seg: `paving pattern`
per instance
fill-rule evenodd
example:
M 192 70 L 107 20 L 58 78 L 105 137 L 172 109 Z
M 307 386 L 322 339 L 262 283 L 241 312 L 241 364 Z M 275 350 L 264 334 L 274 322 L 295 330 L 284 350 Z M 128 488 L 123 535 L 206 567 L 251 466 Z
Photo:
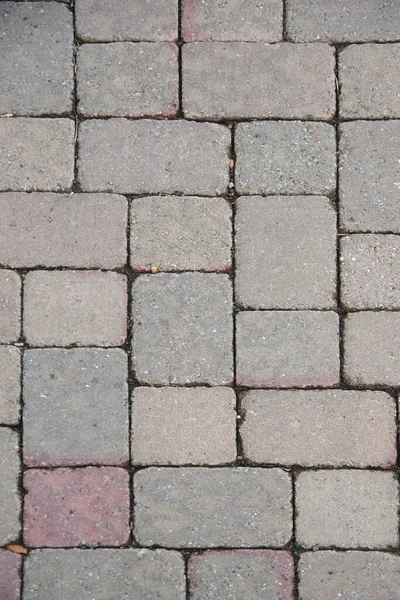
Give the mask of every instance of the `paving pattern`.
M 400 600 L 398 403 L 400 379 L 400 3 L 395 0 L 108 0 L 0 1 L 0 600 Z

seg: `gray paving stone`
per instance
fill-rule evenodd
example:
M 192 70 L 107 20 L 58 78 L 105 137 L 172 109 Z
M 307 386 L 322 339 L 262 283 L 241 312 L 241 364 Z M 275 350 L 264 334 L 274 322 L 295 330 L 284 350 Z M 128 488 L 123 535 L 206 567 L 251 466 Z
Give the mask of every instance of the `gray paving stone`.
M 6 600 L 20 600 L 22 560 L 22 556 L 4 549 L 0 549 L 0 597 Z
M 18 539 L 20 532 L 20 497 L 18 489 L 20 466 L 18 451 L 18 433 L 2 426 L 0 429 L 0 544 L 3 546 Z
M 148 271 L 155 265 L 160 271 L 177 270 L 186 270 L 223 271 L 229 269 L 232 263 L 231 250 L 232 245 L 231 224 L 232 211 L 228 202 L 221 198 L 180 197 L 176 196 L 134 198 L 131 203 L 131 265 L 135 270 Z
M 21 281 L 19 275 L 13 271 L 5 269 L 0 269 L 0 343 L 9 343 L 17 341 L 20 336 L 21 325 L 20 321 L 21 317 Z
M 12 346 L 0 346 L 0 423 L 8 425 L 18 425 L 20 414 L 20 366 L 21 358 L 19 349 Z
M 84 348 L 67 350 L 57 349 L 26 350 L 24 357 L 24 463 L 30 467 L 91 464 L 124 465 L 129 461 L 128 439 L 129 435 L 128 417 L 127 356 L 121 349 Z
M 270 117 L 316 119 L 328 120 L 332 118 L 335 110 L 334 51 L 329 45 L 311 44 L 307 45 L 250 43 L 235 42 L 227 43 L 200 42 L 187 44 L 183 48 L 183 109 L 186 118 L 209 119 L 264 118 Z M 214 68 L 217 63 L 218 69 Z
M 205 552 L 192 554 L 189 559 L 188 570 L 190 585 L 190 596 L 192 600 L 259 600 L 263 598 L 276 598 L 280 600 L 294 600 L 294 572 L 292 555 L 287 551 L 254 550 L 215 551 L 210 550 Z
M 120 41 L 124 40 L 139 41 L 174 41 L 178 36 L 178 0 L 172 0 L 130 0 L 119 0 L 117 5 L 113 0 L 76 0 L 76 25 L 78 37 L 86 41 Z
M 236 166 L 235 175 L 237 192 L 244 194 L 329 194 L 336 188 L 336 145 L 334 128 L 329 124 L 294 121 L 280 122 L 255 122 L 238 124 L 235 129 Z
M 79 101 L 78 112 L 83 116 L 128 116 L 132 117 L 155 116 L 171 117 L 177 112 L 179 103 L 178 76 L 178 49 L 174 44 L 168 43 L 129 43 L 85 44 L 80 46 L 78 56 L 78 83 L 77 92 Z
M 267 198 L 259 197 L 240 197 L 236 203 L 237 207 L 235 221 L 236 301 L 241 307 L 262 308 L 302 309 L 306 308 L 333 309 L 336 305 L 336 212 L 328 199 L 320 197 L 298 197 L 272 196 Z
M 236 397 L 233 389 L 220 387 L 208 388 L 203 387 L 181 388 L 163 387 L 165 388 L 136 387 L 133 394 L 132 419 L 132 457 L 135 464 L 181 465 L 186 464 L 199 465 L 228 463 L 236 460 Z
M 351 470 L 307 471 L 300 473 L 296 482 L 297 536 L 298 543 L 303 547 L 323 546 L 333 546 L 347 548 L 382 548 L 398 545 L 398 510 L 399 506 L 398 485 L 395 475 L 391 472 Z
M 340 214 L 341 228 L 346 231 L 353 232 L 387 232 L 400 233 L 400 164 L 398 160 L 398 150 L 400 134 L 400 121 L 360 121 L 341 124 L 340 131 L 339 184 L 340 202 Z
M 346 42 L 367 41 L 382 41 L 399 40 L 400 4 L 395 0 L 353 0 L 349 2 L 345 0 L 288 0 L 286 5 L 287 25 L 287 31 L 290 40 L 300 42 L 317 40 L 322 41 Z
M 394 467 L 397 459 L 396 442 L 396 425 L 395 402 L 389 395 L 382 392 L 338 390 L 312 390 L 280 391 L 252 390 L 242 399 L 242 407 L 245 417 L 240 428 L 244 456 L 253 463 L 297 465 L 308 467 L 319 466 Z
M 223 2 L 205 2 L 201 0 L 182 0 L 182 36 L 185 41 L 252 41 L 276 42 L 282 40 L 283 20 L 283 5 L 282 0 L 266 0 L 261 3 L 257 0 L 231 0 Z
M 349 236 L 342 237 L 340 242 L 341 256 L 341 301 L 346 309 L 400 309 L 400 236 L 390 235 L 356 234 Z
M 43 346 L 76 344 L 81 345 L 116 346 L 123 345 L 126 339 L 127 317 L 126 311 L 127 299 L 126 279 L 124 275 L 110 272 L 88 271 L 34 271 L 26 274 L 24 290 L 24 332 L 29 344 Z
M 344 357 L 343 361 L 344 377 L 349 384 L 363 387 L 368 386 L 400 386 L 400 312 L 361 312 L 348 315 L 344 322 Z
M 62 191 L 71 187 L 74 179 L 74 137 L 75 125 L 72 120 L 55 118 L 51 119 L 41 118 L 1 118 L 0 123 L 0 191 L 33 191 L 37 190 L 50 191 Z
M 107 194 L 86 194 L 24 193 L 10 192 L 0 194 L 0 264 L 18 268 L 26 268 L 38 266 L 112 269 L 124 266 L 127 260 L 127 248 L 126 233 L 128 206 L 125 197 Z
M 263 312 L 252 311 L 238 313 L 236 318 L 237 334 L 237 351 L 236 358 L 237 370 L 236 381 L 239 386 L 276 388 L 295 387 L 336 387 L 339 383 L 339 358 L 338 317 L 336 313 L 328 311 L 283 311 Z
M 228 150 L 230 143 L 230 131 L 226 126 L 210 123 L 192 123 L 181 120 L 167 121 L 147 120 L 131 121 L 120 118 L 116 119 L 86 121 L 80 125 L 79 144 L 79 179 L 84 191 L 106 191 L 137 194 L 148 193 L 174 193 L 210 195 L 220 195 L 226 192 L 229 179 L 229 165 Z
M 290 538 L 292 529 L 291 482 L 289 474 L 279 469 L 237 468 L 183 468 L 179 469 L 150 467 L 137 472 L 134 477 L 134 490 L 136 502 L 135 515 L 135 535 L 139 543 L 147 545 L 157 544 L 168 547 L 212 547 L 216 546 L 233 547 L 271 546 L 276 547 L 285 545 Z
M 371 118 L 400 117 L 400 44 L 356 44 L 343 49 L 339 55 L 340 103 L 340 115 L 345 118 Z
M 132 290 L 133 312 L 133 338 L 132 347 L 134 372 L 139 382 L 154 385 L 201 383 L 212 385 L 226 385 L 231 383 L 233 378 L 232 337 L 232 293 L 231 284 L 227 275 L 192 273 L 143 275 L 134 282 Z
M 393 554 L 371 551 L 367 552 L 353 551 L 342 552 L 326 551 L 320 552 L 304 553 L 300 556 L 299 567 L 299 589 L 302 600 L 337 600 L 337 598 L 357 598 L 387 600 L 400 600 L 400 558 Z

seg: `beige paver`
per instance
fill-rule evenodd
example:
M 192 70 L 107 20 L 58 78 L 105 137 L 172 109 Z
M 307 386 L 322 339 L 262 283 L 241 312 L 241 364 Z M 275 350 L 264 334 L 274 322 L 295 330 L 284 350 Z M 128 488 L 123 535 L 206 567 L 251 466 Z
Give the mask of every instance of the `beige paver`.
M 0 348 L 0 423 L 8 425 L 17 425 L 19 421 L 20 411 L 20 366 L 21 361 L 20 350 L 12 346 L 2 345 Z
M 5 344 L 17 341 L 20 336 L 21 324 L 21 280 L 19 275 L 14 271 L 6 269 L 0 269 L 0 342 Z

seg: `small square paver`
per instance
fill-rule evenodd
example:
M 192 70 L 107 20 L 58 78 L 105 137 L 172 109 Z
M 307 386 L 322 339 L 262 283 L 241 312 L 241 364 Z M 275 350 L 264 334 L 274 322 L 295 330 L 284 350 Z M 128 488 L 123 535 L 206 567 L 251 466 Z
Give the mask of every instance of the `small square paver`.
M 235 129 L 236 168 L 235 172 L 236 188 L 239 194 L 331 194 L 336 186 L 336 151 L 335 130 L 331 124 L 294 121 L 280 121 L 276 122 L 251 122 L 238 124 Z
M 400 136 L 400 121 L 395 119 L 390 121 L 360 121 L 344 123 L 340 126 L 340 145 L 339 166 L 340 222 L 342 230 L 352 232 L 385 232 L 400 233 L 400 163 L 398 159 L 398 143 Z
M 301 546 L 310 547 L 317 545 L 324 547 L 331 546 L 342 548 L 382 548 L 398 545 L 398 510 L 399 506 L 398 483 L 394 474 L 390 472 L 351 470 L 322 470 L 301 472 L 296 481 L 297 541 Z
M 91 464 L 118 465 L 127 464 L 129 459 L 128 442 L 128 418 L 127 357 L 121 349 L 104 349 L 86 348 L 68 350 L 56 349 L 27 350 L 24 355 L 24 463 L 30 467 Z
M 21 582 L 22 557 L 19 555 L 6 550 L 0 549 L 0 597 L 4 600 L 20 600 Z
M 351 385 L 363 387 L 370 386 L 400 386 L 400 312 L 368 312 L 348 314 L 344 321 L 344 355 L 343 364 L 345 381 Z
M 339 54 L 340 104 L 340 114 L 342 118 L 373 118 L 400 117 L 400 44 L 356 44 L 343 49 Z
M 333 309 L 336 305 L 336 212 L 328 199 L 320 197 L 264 197 L 241 197 L 236 201 L 235 234 L 236 284 L 235 291 L 237 304 L 244 308 L 283 309 Z
M 86 467 L 74 469 L 62 468 L 51 470 L 32 469 L 24 472 L 24 487 L 26 491 L 24 506 L 24 542 L 27 547 L 124 546 L 129 540 L 129 475 L 126 470 L 118 467 Z
M 264 598 L 276 598 L 280 600 L 294 600 L 294 568 L 292 555 L 285 551 L 261 550 L 246 550 L 218 551 L 210 550 L 205 552 L 192 554 L 189 559 L 188 568 L 190 594 L 191 600 L 260 600 Z
M 25 277 L 24 296 L 24 332 L 29 344 L 43 346 L 76 344 L 81 345 L 120 346 L 125 343 L 127 327 L 127 284 L 125 276 L 118 273 L 94 271 L 32 271 Z
M 150 271 L 152 266 L 156 266 L 159 271 L 181 271 L 190 270 L 213 271 L 226 271 L 231 267 L 232 261 L 231 253 L 232 245 L 232 210 L 228 202 L 221 198 L 209 198 L 170 196 L 134 198 L 131 203 L 131 266 L 137 271 Z
M 121 41 L 125 40 L 138 41 L 175 41 L 178 37 L 178 0 L 123 0 L 118 0 L 117 4 L 115 0 L 76 0 L 76 22 L 77 34 L 80 39 L 87 41 Z
M 18 340 L 20 336 L 21 324 L 21 281 L 19 275 L 13 271 L 4 269 L 0 269 L 0 343 L 10 343 Z
M 5 346 L 0 346 L 0 423 L 8 425 L 18 425 L 20 414 L 20 381 L 21 361 L 20 350 L 12 346 Z
M 178 77 L 178 47 L 171 43 L 128 43 L 86 44 L 80 46 L 78 56 L 77 94 L 79 99 L 78 112 L 83 116 L 127 116 L 132 117 L 155 116 L 171 117 L 177 112 L 179 102 Z
M 141 275 L 134 283 L 132 290 L 133 314 L 133 338 L 132 347 L 134 372 L 140 383 L 155 385 L 202 383 L 213 385 L 227 385 L 233 381 L 233 370 L 232 339 L 233 334 L 232 315 L 232 292 L 231 283 L 227 275 L 219 274 L 186 273 L 182 274 L 165 274 Z
M 236 359 L 237 372 L 236 381 L 239 386 L 276 388 L 295 387 L 335 387 L 339 385 L 339 335 L 338 314 L 328 311 L 252 311 L 238 313 L 236 319 L 237 332 L 236 343 L 237 350 Z
M 341 302 L 346 309 L 400 309 L 400 236 L 392 235 L 356 234 L 349 236 L 342 237 L 340 242 L 341 262 Z
M 162 388 L 139 387 L 134 389 L 132 407 L 132 454 L 133 462 L 138 465 L 154 464 L 163 465 L 183 465 L 222 464 L 236 461 L 236 397 L 233 389 L 220 387 L 208 388 L 203 387 L 177 388 L 166 387 Z
M 7 544 L 18 540 L 20 533 L 20 505 L 21 501 L 19 491 L 20 464 L 19 455 L 19 435 L 17 432 L 5 427 L 0 427 L 0 471 L 1 475 L 0 480 L 0 545 L 3 546 Z

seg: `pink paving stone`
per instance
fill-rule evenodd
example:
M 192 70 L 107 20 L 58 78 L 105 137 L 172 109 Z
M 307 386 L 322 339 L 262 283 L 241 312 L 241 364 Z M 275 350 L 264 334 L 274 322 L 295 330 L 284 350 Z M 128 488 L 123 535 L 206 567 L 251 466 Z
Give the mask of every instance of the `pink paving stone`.
M 129 537 L 129 477 L 126 469 L 107 467 L 88 467 L 77 469 L 62 468 L 51 470 L 34 469 L 26 472 L 24 478 L 24 487 L 26 491 L 24 510 L 24 542 L 29 547 L 115 546 L 125 545 Z
M 21 556 L 6 550 L 0 550 L 0 596 L 1 600 L 20 600 L 21 575 L 21 568 L 22 560 Z

